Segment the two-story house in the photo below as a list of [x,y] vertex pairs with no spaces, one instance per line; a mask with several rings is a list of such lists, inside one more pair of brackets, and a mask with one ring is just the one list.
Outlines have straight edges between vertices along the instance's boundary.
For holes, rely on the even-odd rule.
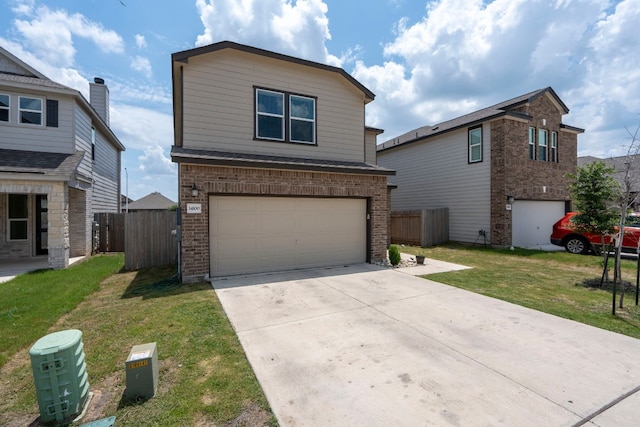
[[97,212],[119,212],[121,151],[125,148],[109,127],[109,91],[102,79],[97,78],[90,85],[90,103],[79,92],[53,81],[0,46],[0,256],[1,260],[24,259],[47,255],[50,268],[65,268],[70,258],[91,254],[93,214]]
[[386,258],[388,208],[387,176],[394,172],[376,165],[376,137],[380,130],[365,127],[365,105],[374,100],[374,94],[342,69],[231,42],[222,42],[172,54],[175,142],[170,156],[179,166],[179,204],[181,211],[181,276],[186,282],[208,277],[379,261]]
[[418,128],[378,146],[378,164],[398,171],[393,183],[398,185],[391,194],[391,211],[440,208],[449,208],[449,236],[452,241],[487,244],[498,246],[538,247],[548,244],[553,224],[570,208],[567,173],[575,172],[577,157],[577,136],[585,130],[562,123],[562,117],[570,111],[553,89],[547,87],[436,125]]

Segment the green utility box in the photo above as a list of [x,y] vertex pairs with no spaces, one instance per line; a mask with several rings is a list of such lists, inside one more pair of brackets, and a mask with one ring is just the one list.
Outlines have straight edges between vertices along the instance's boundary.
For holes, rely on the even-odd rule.
[[73,329],[53,333],[40,338],[29,350],[42,423],[56,422],[61,423],[81,413],[89,398],[89,386],[82,340],[82,334],[80,330]]
[[126,384],[125,397],[129,399],[149,399],[155,395],[157,389],[158,379],[158,370],[157,347],[155,342],[133,346],[126,361]]

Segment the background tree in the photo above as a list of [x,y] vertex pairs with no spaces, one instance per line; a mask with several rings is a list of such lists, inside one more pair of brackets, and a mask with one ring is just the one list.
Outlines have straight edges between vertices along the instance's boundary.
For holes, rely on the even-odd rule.
[[615,248],[615,263],[614,286],[612,309],[612,313],[615,314],[615,301],[616,297],[615,292],[616,286],[619,286],[620,292],[619,307],[623,308],[625,292],[625,286],[621,276],[621,263],[622,241],[624,235],[627,215],[631,208],[637,204],[638,198],[638,194],[640,162],[640,142],[637,137],[640,131],[640,126],[632,133],[627,127],[626,129],[631,139],[624,161],[619,163],[621,167],[614,170],[620,184],[618,198],[618,214],[619,212],[618,225],[619,230]]
[[601,235],[602,248],[604,248],[605,236],[613,234],[615,226],[618,222],[618,210],[616,205],[619,199],[620,185],[612,176],[615,170],[601,161],[590,163],[576,169],[576,173],[567,175],[574,181],[568,186],[574,209],[578,214],[572,218],[577,231]]

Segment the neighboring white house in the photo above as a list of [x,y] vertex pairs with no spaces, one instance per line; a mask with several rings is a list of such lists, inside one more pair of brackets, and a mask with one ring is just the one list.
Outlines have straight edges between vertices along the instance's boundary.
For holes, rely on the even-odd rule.
[[47,255],[50,268],[65,268],[70,257],[83,256],[91,253],[93,214],[99,212],[119,212],[121,153],[125,148],[109,127],[109,91],[103,80],[96,78],[90,85],[90,103],[78,91],[54,82],[0,46],[0,259],[5,260],[30,258]]

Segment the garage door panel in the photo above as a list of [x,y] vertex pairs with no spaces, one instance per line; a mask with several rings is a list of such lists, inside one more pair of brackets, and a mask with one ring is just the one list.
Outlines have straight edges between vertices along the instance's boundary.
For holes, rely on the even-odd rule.
[[[366,260],[366,199],[328,199],[239,196],[211,196],[210,205],[211,274],[215,276],[272,271],[363,262]],[[238,205],[238,211],[233,208]]]
[[563,216],[565,212],[565,201],[534,201],[516,200],[513,205],[512,210],[512,243],[514,246],[535,248],[550,244],[549,238],[552,232],[552,225]]

